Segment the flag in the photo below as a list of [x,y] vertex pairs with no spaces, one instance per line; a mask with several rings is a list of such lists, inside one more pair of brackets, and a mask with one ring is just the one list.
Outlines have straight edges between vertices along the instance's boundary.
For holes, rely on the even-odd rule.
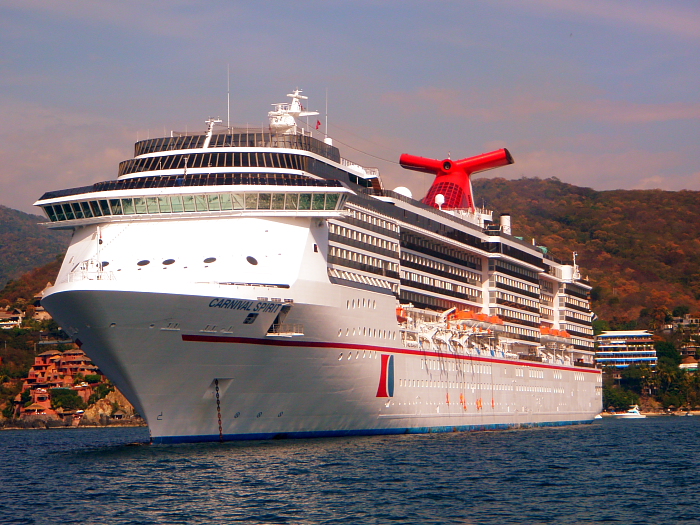
[[316,130],[318,130],[321,125],[321,121],[319,120],[317,120],[316,125]]

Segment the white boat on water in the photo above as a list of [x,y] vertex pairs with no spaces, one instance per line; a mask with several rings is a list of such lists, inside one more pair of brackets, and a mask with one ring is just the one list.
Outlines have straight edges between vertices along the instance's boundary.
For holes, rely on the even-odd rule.
[[620,413],[616,413],[613,415],[617,418],[623,418],[627,419],[638,418],[646,418],[646,416],[640,413],[639,406],[637,405],[632,405],[626,412]]
[[215,133],[219,120],[208,120],[207,130],[138,141],[133,158],[120,163],[118,178],[79,188],[48,192],[36,203],[46,214],[49,227],[74,231],[60,274],[41,303],[147,419],[153,443],[450,431],[590,423],[602,407],[601,371],[594,367],[589,285],[574,262],[559,261],[542,248],[513,235],[509,214],[495,221],[492,212],[474,206],[470,174],[514,162],[506,149],[459,160],[401,156],[402,167],[436,175],[425,198],[416,200],[407,188],[385,189],[377,168],[363,167],[342,157],[328,136],[321,140],[297,125],[296,118],[317,114],[304,110],[299,89],[269,113],[269,129],[227,128]]

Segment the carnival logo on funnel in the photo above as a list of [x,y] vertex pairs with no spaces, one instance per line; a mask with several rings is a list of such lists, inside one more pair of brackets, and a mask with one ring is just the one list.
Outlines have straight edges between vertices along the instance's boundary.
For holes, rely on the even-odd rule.
[[379,384],[376,397],[393,397],[394,385],[394,356],[387,354],[381,354],[381,370]]

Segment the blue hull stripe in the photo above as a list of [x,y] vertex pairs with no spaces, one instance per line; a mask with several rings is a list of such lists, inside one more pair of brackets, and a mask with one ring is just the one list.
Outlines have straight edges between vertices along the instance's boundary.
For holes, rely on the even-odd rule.
[[[443,433],[452,432],[487,431],[542,427],[553,427],[579,425],[592,423],[592,420],[546,422],[515,424],[466,425],[450,426],[420,427],[388,429],[331,430],[327,431],[321,431],[266,433],[232,434],[224,434],[224,441],[284,439],[302,439],[332,437],[410,434]],[[218,434],[211,435],[173,436],[164,436],[152,438],[152,444],[168,444],[210,442],[218,442],[220,438]]]

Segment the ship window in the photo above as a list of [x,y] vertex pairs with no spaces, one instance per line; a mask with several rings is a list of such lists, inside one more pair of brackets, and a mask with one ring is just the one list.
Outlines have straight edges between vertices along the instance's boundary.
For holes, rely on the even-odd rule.
[[158,200],[156,197],[148,197],[143,200],[145,200],[146,208],[148,213],[159,213]]
[[134,207],[137,214],[143,214],[147,213],[145,198],[134,198]]
[[195,199],[196,211],[208,211],[206,195],[197,195],[193,198]]
[[246,259],[249,264],[253,265],[257,265],[258,263],[258,262],[255,258],[251,256],[247,256]]
[[258,194],[256,193],[248,193],[244,195],[245,199],[245,208],[251,210],[257,209]]
[[192,195],[184,195],[182,196],[183,202],[183,207],[185,212],[191,212],[195,211],[195,207],[194,198]]
[[221,210],[232,210],[233,208],[233,204],[231,199],[231,195],[226,193],[226,194],[219,194]]
[[130,215],[135,213],[135,211],[132,199],[122,199],[122,203],[123,213],[126,215]]
[[123,211],[120,200],[118,199],[111,199],[109,202],[112,212],[113,215],[122,215]]
[[93,215],[88,202],[81,202],[80,204],[82,209],[83,215],[85,218],[89,218],[93,217]]
[[74,213],[74,215],[76,219],[81,219],[83,218],[83,214],[79,203],[72,203],[72,209]]
[[207,197],[209,210],[212,211],[218,211],[221,209],[221,205],[219,201],[219,195],[217,194],[209,194]]
[[329,210],[333,210],[336,209],[337,203],[338,205],[339,195],[337,194],[327,194],[326,197],[325,205],[325,209]]
[[231,197],[232,197],[233,207],[234,210],[240,210],[244,209],[244,205],[245,199],[243,194],[232,194]]
[[59,204],[55,205],[54,205],[53,209],[56,216],[56,221],[61,221],[66,220],[65,213],[64,215],[63,207]]
[[299,210],[310,210],[311,208],[311,194],[300,194],[299,199]]
[[285,209],[290,210],[296,210],[298,205],[298,194],[293,194],[291,193],[286,195],[285,204]]
[[258,209],[263,209],[268,210],[270,209],[271,201],[271,194],[269,193],[260,193],[259,196],[258,205]]
[[44,206],[43,209],[50,221],[55,222],[57,219],[52,206]]
[[171,205],[169,200],[168,197],[158,197],[158,202],[159,208],[161,213],[170,213],[171,211]]
[[324,194],[318,194],[318,193],[313,195],[313,199],[312,208],[314,210],[324,210],[325,196]]
[[274,210],[279,210],[284,209],[285,194],[281,193],[274,193],[276,194],[272,194],[272,204],[271,208]]
[[175,213],[180,213],[184,211],[182,196],[177,195],[179,196],[172,196],[170,197],[170,201],[172,208],[172,212]]
[[209,257],[205,259],[204,260],[203,262],[208,264],[216,261],[216,258],[214,257]]
[[102,215],[101,210],[97,201],[90,201],[89,204],[90,207],[94,216],[98,217]]
[[166,265],[171,265],[176,262],[175,261],[174,259],[167,259],[163,261],[162,264],[168,266]]
[[142,260],[138,262],[137,265],[143,267],[141,266],[145,266],[151,263],[150,262],[149,260]]

